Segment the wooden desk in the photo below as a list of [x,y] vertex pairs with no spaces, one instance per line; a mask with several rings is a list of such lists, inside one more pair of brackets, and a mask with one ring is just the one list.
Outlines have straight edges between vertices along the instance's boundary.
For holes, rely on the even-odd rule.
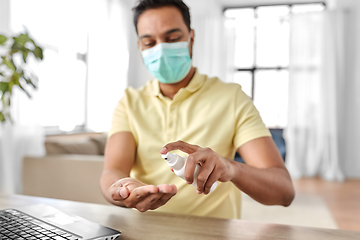
[[52,206],[70,214],[74,214],[112,228],[122,231],[122,237],[119,239],[145,239],[149,240],[154,239],[207,239],[217,239],[270,240],[333,240],[360,239],[360,232],[300,227],[275,224],[268,224],[245,221],[246,220],[232,220],[181,215],[166,214],[154,212],[141,213],[131,209],[125,209],[120,207],[68,201],[19,195],[3,196],[0,196],[0,209],[16,207],[42,203]]

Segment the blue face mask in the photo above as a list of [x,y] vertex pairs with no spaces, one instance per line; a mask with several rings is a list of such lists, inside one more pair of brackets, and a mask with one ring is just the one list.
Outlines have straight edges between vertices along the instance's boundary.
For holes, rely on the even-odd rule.
[[179,82],[185,78],[191,69],[191,60],[188,47],[188,42],[177,42],[175,43],[160,43],[155,46],[149,49],[142,51],[142,55],[145,65],[150,73],[161,82],[167,84],[173,84]]

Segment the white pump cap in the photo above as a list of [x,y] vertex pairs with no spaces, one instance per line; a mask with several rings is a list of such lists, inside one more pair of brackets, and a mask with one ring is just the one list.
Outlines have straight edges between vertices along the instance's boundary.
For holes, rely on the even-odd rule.
[[180,170],[184,166],[186,161],[185,160],[184,158],[176,154],[169,153],[161,155],[163,156],[161,157],[166,160],[169,166],[175,170]]

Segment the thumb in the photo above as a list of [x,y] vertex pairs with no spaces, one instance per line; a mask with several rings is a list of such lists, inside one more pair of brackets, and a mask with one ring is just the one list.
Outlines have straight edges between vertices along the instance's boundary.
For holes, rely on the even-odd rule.
[[119,194],[123,199],[126,199],[130,194],[130,192],[128,188],[126,187],[122,187],[121,189],[120,187]]

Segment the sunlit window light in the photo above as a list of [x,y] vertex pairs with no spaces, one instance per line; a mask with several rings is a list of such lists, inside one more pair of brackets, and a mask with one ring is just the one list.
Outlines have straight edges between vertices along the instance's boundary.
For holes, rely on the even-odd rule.
[[226,18],[247,19],[251,17],[254,17],[254,12],[253,8],[243,8],[239,9],[229,9],[225,10],[224,14]]
[[284,128],[287,124],[288,71],[289,61],[289,55],[290,25],[289,20],[292,13],[302,13],[326,10],[323,3],[310,4],[300,4],[268,6],[263,6],[228,9],[224,11],[225,18],[232,21],[227,23],[227,26],[235,31],[235,49],[234,64],[235,72],[233,76],[233,81],[241,85],[244,92],[254,100],[254,104],[258,109],[266,125],[271,128]]
[[263,7],[258,7],[256,10],[258,17],[277,17],[288,16],[289,12],[289,7],[287,6],[265,6]]
[[291,9],[292,13],[300,13],[313,12],[324,11],[325,9],[325,8],[324,4],[301,4],[297,5],[293,5]]
[[252,97],[252,76],[251,72],[247,71],[239,71],[234,74],[234,82],[240,85],[241,85],[243,91],[250,97]]

